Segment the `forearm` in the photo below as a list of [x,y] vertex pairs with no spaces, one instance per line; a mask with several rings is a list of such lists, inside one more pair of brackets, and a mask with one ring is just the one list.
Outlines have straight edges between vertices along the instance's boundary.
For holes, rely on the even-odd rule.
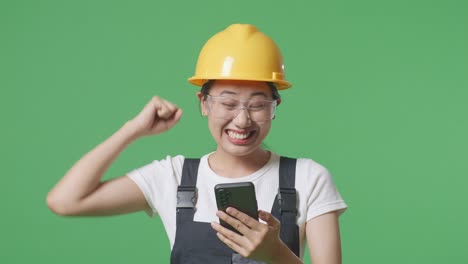
[[282,242],[281,243],[276,251],[275,249],[275,254],[272,262],[268,263],[271,264],[303,264],[303,261],[292,252],[287,246],[287,245]]
[[70,207],[97,188],[103,175],[108,168],[123,150],[132,142],[136,139],[135,134],[128,122],[112,135],[85,155],[78,161],[74,165],[54,187],[49,193],[47,198],[48,202],[62,208]]

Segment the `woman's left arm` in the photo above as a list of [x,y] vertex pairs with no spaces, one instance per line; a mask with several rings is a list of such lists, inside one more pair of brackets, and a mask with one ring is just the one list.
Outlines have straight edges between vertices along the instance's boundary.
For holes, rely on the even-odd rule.
[[306,224],[306,235],[309,247],[309,250],[312,263],[317,264],[341,264],[342,262],[340,233],[338,217],[338,213],[334,211],[310,219]]

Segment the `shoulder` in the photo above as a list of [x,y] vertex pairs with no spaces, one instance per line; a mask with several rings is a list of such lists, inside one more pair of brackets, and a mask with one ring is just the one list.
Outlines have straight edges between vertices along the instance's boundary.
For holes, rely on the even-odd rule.
[[168,169],[173,169],[175,170],[182,167],[185,159],[186,158],[182,155],[177,155],[171,156],[173,155],[168,155],[163,159],[157,160],[153,160],[151,164],[154,166],[155,166]]
[[296,169],[302,171],[308,172],[309,173],[318,174],[329,173],[328,169],[325,166],[318,162],[310,158],[297,158],[297,162]]
[[[298,172],[302,174],[306,173],[309,175],[313,174],[316,175],[320,174],[329,173],[328,169],[325,166],[311,158],[299,158],[289,157],[297,160],[296,163],[296,175]],[[280,156],[277,154],[273,154],[279,157],[287,157],[285,156]],[[280,159],[278,157],[278,163]]]
[[128,174],[132,176],[135,175],[139,175],[143,177],[158,177],[159,175],[163,175],[169,173],[180,171],[182,170],[183,163],[186,158],[182,155],[176,155],[174,156],[168,155],[162,159],[158,159],[154,160],[131,171]]
[[296,165],[296,186],[310,186],[315,184],[320,181],[327,181],[331,180],[331,174],[329,170],[322,164],[313,159],[309,158],[294,158],[297,160]]

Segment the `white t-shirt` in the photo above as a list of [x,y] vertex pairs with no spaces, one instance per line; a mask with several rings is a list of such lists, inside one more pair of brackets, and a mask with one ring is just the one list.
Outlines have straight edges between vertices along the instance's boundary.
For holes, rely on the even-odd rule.
[[[176,229],[176,220],[177,188],[181,181],[182,169],[184,160],[183,156],[178,155],[173,157],[169,156],[162,160],[155,160],[149,164],[133,170],[127,174],[140,188],[153,211],[145,212],[151,217],[159,214],[166,230],[172,250],[174,244]],[[219,183],[250,182],[254,183],[259,210],[271,212],[275,197],[278,191],[279,183],[279,155],[272,153],[268,162],[259,170],[249,175],[238,178],[228,178],[217,175],[208,165],[208,157],[211,153],[201,157],[198,173],[197,185],[197,192],[198,198],[194,217],[194,221],[209,223],[213,221],[220,222],[216,214],[217,209],[214,191],[214,186]],[[325,213],[338,210],[340,216],[348,207],[334,185],[331,174],[325,167],[310,159],[297,159],[295,187],[298,195],[298,218],[297,223],[299,227],[300,243],[300,255],[302,259],[306,243],[305,224],[308,220]]]

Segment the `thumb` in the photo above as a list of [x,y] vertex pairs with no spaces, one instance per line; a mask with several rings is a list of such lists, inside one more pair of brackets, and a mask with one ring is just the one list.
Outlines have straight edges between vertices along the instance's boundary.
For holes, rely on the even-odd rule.
[[180,119],[182,115],[183,112],[182,109],[179,108],[173,115],[170,119],[165,122],[167,122],[167,126],[170,128],[176,124]]
[[269,226],[276,228],[280,226],[280,223],[278,219],[268,212],[261,210],[259,210],[259,218],[265,221],[268,225]]

